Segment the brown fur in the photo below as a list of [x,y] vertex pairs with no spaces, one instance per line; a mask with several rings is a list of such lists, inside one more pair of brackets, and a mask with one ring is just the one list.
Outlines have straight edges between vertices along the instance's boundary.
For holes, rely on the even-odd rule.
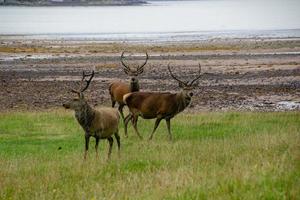
[[91,124],[90,130],[91,134],[94,134],[100,138],[103,139],[107,138],[114,134],[118,131],[119,115],[117,110],[112,108],[103,108],[95,110],[95,116]]
[[[118,110],[111,108],[101,108],[97,110],[91,107],[85,99],[83,93],[88,87],[91,81],[94,76],[94,70],[91,74],[86,74],[83,71],[83,77],[81,81],[80,88],[79,90],[72,89],[71,91],[77,94],[79,98],[76,98],[62,105],[67,109],[73,109],[75,112],[75,116],[78,122],[84,130],[85,134],[85,148],[84,159],[86,159],[87,153],[89,146],[89,140],[92,135],[96,140],[95,151],[96,149],[96,156],[98,156],[98,144],[100,139],[107,139],[109,143],[109,147],[108,158],[110,158],[110,156],[113,144],[113,134],[117,140],[118,148],[120,152],[120,137],[118,133],[119,115]],[[90,77],[89,80],[85,80],[86,77]],[[87,83],[84,87],[83,83]]]
[[98,155],[98,143],[100,139],[108,139],[110,146],[109,148],[108,159],[110,156],[113,143],[113,139],[112,136],[114,135],[117,141],[119,151],[120,149],[120,138],[118,134],[119,114],[117,110],[113,108],[107,108],[93,109],[86,101],[83,96],[78,99],[75,99],[68,103],[63,104],[63,107],[73,109],[75,112],[75,116],[78,122],[81,126],[85,132],[85,142],[86,140],[84,159],[86,159],[88,148],[89,150],[89,139],[92,135],[96,140],[96,146],[95,144],[96,155]]
[[121,55],[121,61],[123,68],[124,72],[129,76],[130,76],[130,80],[129,84],[121,82],[115,82],[111,83],[109,87],[109,91],[111,98],[112,103],[112,107],[114,107],[117,102],[119,106],[118,109],[120,113],[124,123],[125,123],[124,119],[123,108],[125,105],[123,101],[123,96],[128,93],[133,92],[139,91],[140,88],[139,83],[137,78],[139,74],[143,73],[143,68],[146,64],[148,60],[148,55],[146,52],[146,59],[144,63],[140,66],[137,67],[136,70],[131,69],[130,67],[126,65],[124,61],[123,62],[125,52],[123,51]]
[[130,85],[122,82],[114,82],[110,84],[109,88],[109,92],[111,96],[111,100],[113,104],[112,106],[113,108],[116,102],[120,105],[124,105],[123,100],[123,96],[126,94],[131,92],[130,89]]
[[198,84],[197,80],[201,77],[201,66],[199,62],[199,70],[197,75],[194,79],[189,82],[183,81],[178,78],[173,74],[169,62],[168,69],[171,76],[174,79],[179,82],[179,86],[183,90],[180,92],[175,94],[169,93],[141,92],[133,92],[125,95],[123,98],[124,103],[129,107],[130,113],[125,119],[125,126],[124,124],[125,135],[127,135],[127,125],[130,120],[132,120],[134,129],[138,136],[142,138],[137,129],[137,121],[139,116],[145,119],[151,119],[156,118],[155,126],[151,134],[149,139],[153,139],[152,138],[161,120],[164,119],[166,120],[169,136],[172,141],[172,135],[170,129],[170,121],[174,116],[182,111],[190,104],[193,93],[189,92]]
[[[133,89],[138,88],[139,90],[138,82],[136,81],[131,81],[131,83],[130,84],[126,84],[122,82],[115,82],[111,83],[109,87],[109,91],[111,98],[112,103],[112,107],[114,107],[116,102],[118,103],[118,110],[123,120],[123,123],[125,123],[125,117],[124,119],[123,109],[125,105],[123,101],[123,96],[128,93],[135,91],[139,91]],[[133,86],[133,87],[130,86],[134,85]]]
[[156,118],[155,126],[151,134],[149,139],[152,139],[153,135],[161,120],[165,119],[167,123],[169,136],[171,140],[172,138],[170,127],[170,120],[177,114],[181,112],[190,104],[192,93],[188,92],[192,89],[186,88],[178,93],[173,94],[171,93],[146,92],[136,92],[130,93],[125,95],[123,99],[124,102],[128,107],[130,111],[130,115],[125,118],[125,132],[127,135],[127,125],[130,119],[132,118],[135,131],[140,138],[142,138],[139,133],[137,129],[137,121],[138,115],[145,119],[151,119]]

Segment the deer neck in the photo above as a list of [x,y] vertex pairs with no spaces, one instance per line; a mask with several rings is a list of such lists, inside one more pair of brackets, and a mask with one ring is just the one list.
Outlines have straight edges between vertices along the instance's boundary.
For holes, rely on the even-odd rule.
[[137,80],[135,81],[131,81],[130,84],[130,92],[134,92],[139,91],[140,87],[139,89],[139,84]]
[[81,109],[75,110],[75,116],[77,120],[84,130],[87,131],[89,130],[89,126],[90,127],[95,115],[95,111],[93,110],[91,106],[89,106],[86,102],[84,105],[79,108]]
[[177,104],[178,108],[177,113],[181,112],[190,104],[191,100],[191,98],[187,96],[187,94],[186,93],[182,91],[183,92],[180,92],[176,94]]

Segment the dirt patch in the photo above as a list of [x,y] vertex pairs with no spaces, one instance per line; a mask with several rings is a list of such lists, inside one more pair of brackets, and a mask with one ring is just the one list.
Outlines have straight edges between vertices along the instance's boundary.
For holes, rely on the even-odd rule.
[[[110,105],[108,90],[109,83],[114,80],[121,80],[126,82],[128,78],[122,70],[119,59],[120,53],[123,49],[139,52],[139,56],[133,61],[127,61],[134,65],[143,61],[143,52],[147,50],[150,58],[143,74],[139,77],[142,90],[151,91],[166,91],[175,92],[179,91],[176,81],[169,76],[166,66],[170,62],[175,73],[183,79],[188,80],[194,77],[198,69],[198,62],[202,65],[202,77],[199,82],[199,87],[194,90],[195,96],[188,111],[219,110],[252,110],[267,111],[286,110],[291,107],[284,107],[281,102],[291,102],[296,104],[300,102],[300,62],[299,39],[275,41],[251,41],[245,40],[215,41],[210,45],[207,40],[199,43],[157,44],[106,44],[86,42],[63,41],[48,41],[44,42],[36,40],[16,41],[2,40],[0,47],[0,110],[21,109],[41,109],[61,106],[64,101],[73,97],[69,90],[80,78],[82,70],[96,70],[96,76],[89,90],[86,92],[92,105]],[[299,111],[299,107],[295,106],[291,108]]]

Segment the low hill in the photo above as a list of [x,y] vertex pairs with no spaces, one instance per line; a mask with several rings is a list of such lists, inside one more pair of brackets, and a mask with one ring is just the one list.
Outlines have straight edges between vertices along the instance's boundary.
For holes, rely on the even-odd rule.
[[0,0],[0,5],[3,6],[101,6],[122,5],[133,5],[144,4],[147,2],[143,0],[38,0],[40,1],[32,0]]

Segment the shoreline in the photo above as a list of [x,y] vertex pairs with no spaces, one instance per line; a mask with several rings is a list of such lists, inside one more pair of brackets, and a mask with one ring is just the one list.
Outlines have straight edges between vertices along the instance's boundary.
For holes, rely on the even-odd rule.
[[268,41],[272,40],[276,41],[283,40],[300,40],[300,29],[283,29],[281,30],[256,30],[252,31],[246,30],[220,31],[202,31],[180,32],[171,32],[135,33],[103,33],[99,34],[93,33],[84,33],[70,34],[58,33],[26,34],[0,34],[0,41],[19,40],[42,40],[49,41],[86,42],[109,43],[124,43],[151,44],[160,44],[183,43],[199,43],[209,41],[238,41],[242,40],[247,41],[257,41],[259,40],[264,41]]

